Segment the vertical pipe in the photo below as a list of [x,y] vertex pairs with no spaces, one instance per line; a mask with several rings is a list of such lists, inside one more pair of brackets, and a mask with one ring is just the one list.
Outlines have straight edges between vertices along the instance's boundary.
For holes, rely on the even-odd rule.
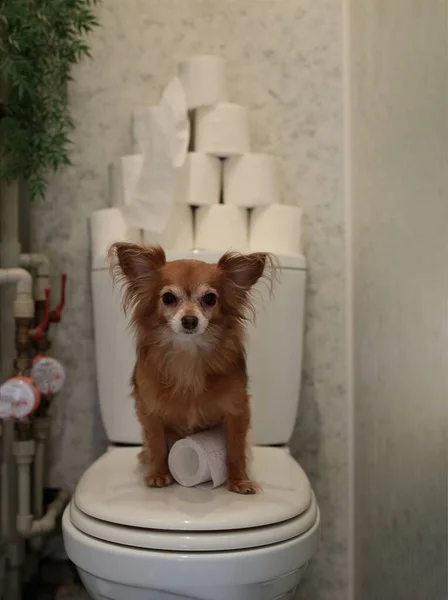
[[[3,426],[1,464],[0,468],[1,508],[1,533],[7,540],[14,538],[16,531],[15,507],[16,493],[15,466],[12,451],[12,447],[14,439],[14,422],[10,420],[5,420]],[[20,259],[20,246],[18,240],[18,182],[8,186],[2,182],[0,186],[0,268],[18,267]],[[15,322],[13,312],[13,305],[16,291],[14,286],[0,286],[0,382],[5,381],[12,373],[15,354]]]
[[18,511],[20,515],[30,515],[30,500],[31,496],[30,479],[30,463],[23,462],[18,464],[18,487],[19,491],[18,498]]
[[15,519],[15,513],[14,506],[12,502],[12,490],[11,479],[13,462],[12,451],[15,436],[13,420],[6,420],[2,422],[2,460],[0,472],[0,500],[1,516],[0,523],[2,536],[7,540],[11,539],[14,533]]
[[45,456],[45,439],[36,439],[36,450],[34,462],[34,467],[33,490],[34,490],[33,497],[34,515],[36,519],[40,519],[43,514],[43,498],[44,478]]
[[[5,420],[2,427],[2,447],[0,469],[0,488],[1,518],[0,543],[5,543],[9,564],[12,568],[14,552],[19,553],[20,545],[17,537],[16,514],[16,500],[17,496],[15,463],[13,455],[14,429],[14,422],[10,420]],[[19,227],[19,189],[18,180],[9,185],[0,181],[0,268],[14,268],[19,267],[20,258]],[[9,286],[4,286],[0,291],[0,383],[8,378],[12,372],[15,350],[15,324],[13,316],[13,305],[15,290]],[[20,598],[20,574],[19,569],[14,569],[9,573],[11,586],[6,595],[8,599]],[[7,98],[7,87],[4,80],[0,76],[0,94],[3,98]]]
[[[8,186],[2,182],[0,190],[0,268],[15,268],[19,266],[20,260],[20,244],[18,240],[19,220],[18,204],[19,200],[19,187],[17,181]],[[14,336],[15,326],[13,314],[13,304],[16,290],[11,286],[0,288],[0,378],[2,382],[11,375],[13,362],[15,355],[15,341]]]

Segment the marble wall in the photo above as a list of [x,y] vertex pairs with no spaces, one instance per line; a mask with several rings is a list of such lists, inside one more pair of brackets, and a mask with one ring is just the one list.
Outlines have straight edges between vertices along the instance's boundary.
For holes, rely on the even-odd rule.
[[342,33],[340,1],[331,0],[191,0],[107,0],[97,10],[102,25],[92,38],[92,60],[76,69],[69,99],[75,121],[73,167],[52,178],[45,201],[32,205],[32,248],[51,253],[55,269],[69,272],[68,302],[64,318],[56,333],[55,350],[68,369],[68,382],[57,402],[50,484],[74,486],[84,470],[104,447],[104,435],[97,407],[89,269],[88,219],[92,210],[107,206],[107,163],[130,150],[130,112],[133,107],[157,102],[161,89],[174,72],[176,61],[183,56],[198,53],[217,53],[227,58],[232,99],[251,107],[254,149],[275,153],[280,157],[284,202],[302,205],[305,215],[306,252],[309,263],[303,386],[298,422],[291,447],[310,477],[322,511],[322,545],[299,596],[310,600],[344,600],[347,596],[347,434],[345,312],[345,280],[342,119]]

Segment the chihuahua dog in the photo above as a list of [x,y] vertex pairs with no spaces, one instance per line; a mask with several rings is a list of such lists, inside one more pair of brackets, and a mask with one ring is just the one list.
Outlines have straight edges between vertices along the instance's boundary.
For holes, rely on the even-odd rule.
[[125,311],[132,309],[132,325],[135,331],[137,356],[131,383],[137,414],[143,430],[143,450],[140,457],[148,466],[146,482],[149,487],[164,487],[174,482],[168,467],[168,448],[175,440],[219,425],[225,428],[227,444],[228,489],[239,494],[254,494],[260,487],[248,478],[246,460],[246,440],[250,424],[250,415],[244,342],[245,322],[249,314],[254,312],[251,297],[252,286],[262,277],[267,277],[272,285],[275,268],[274,258],[266,253],[241,254],[225,253],[216,265],[194,260],[178,260],[167,263],[164,250],[157,246],[144,246],[128,243],[115,243],[110,250],[111,266],[115,280],[121,281],[124,287],[123,304]]

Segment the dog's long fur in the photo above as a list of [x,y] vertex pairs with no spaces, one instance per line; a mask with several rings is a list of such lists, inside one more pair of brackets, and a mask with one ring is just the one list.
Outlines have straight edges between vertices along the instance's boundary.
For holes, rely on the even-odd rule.
[[[167,463],[168,447],[174,440],[219,424],[225,426],[227,441],[228,488],[232,491],[247,494],[255,493],[259,486],[248,478],[246,464],[246,440],[250,422],[250,409],[247,391],[246,359],[244,345],[245,321],[254,311],[251,298],[252,287],[264,275],[272,285],[276,265],[274,257],[265,253],[250,254],[226,253],[216,265],[194,260],[182,260],[167,262],[163,248],[116,242],[110,249],[111,268],[116,282],[123,282],[123,305],[126,312],[132,310],[132,325],[136,334],[137,358],[132,379],[132,385],[137,414],[142,426],[144,441],[143,457],[148,464],[147,485],[160,488],[173,482]],[[179,319],[175,311],[185,314],[198,314],[204,330],[196,335],[186,335],[189,331],[177,331]],[[175,290],[182,298],[174,309],[163,305],[163,290]],[[212,290],[217,302],[213,307],[205,306],[200,296],[207,290]]]

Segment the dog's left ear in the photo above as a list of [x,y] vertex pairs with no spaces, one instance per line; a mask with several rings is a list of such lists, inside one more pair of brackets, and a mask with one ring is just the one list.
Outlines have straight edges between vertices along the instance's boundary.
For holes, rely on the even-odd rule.
[[217,265],[219,269],[227,281],[229,281],[236,287],[243,290],[249,290],[265,273],[265,269],[274,265],[275,260],[273,256],[267,253],[254,253],[245,255],[234,252],[228,252],[222,256]]
[[124,242],[117,242],[112,245],[109,250],[109,260],[112,269],[116,276],[118,271],[118,276],[123,275],[130,284],[139,279],[151,278],[154,272],[166,264],[166,258],[164,250],[159,246],[146,246]]
[[[140,304],[147,307],[155,307],[154,296],[154,287],[157,280],[158,271],[166,264],[166,257],[162,248],[158,246],[145,246],[129,243],[119,242],[112,245],[109,251],[110,268],[113,279],[115,285],[121,284],[124,292],[122,302],[125,313],[130,308]],[[145,304],[140,303],[143,298]]]

